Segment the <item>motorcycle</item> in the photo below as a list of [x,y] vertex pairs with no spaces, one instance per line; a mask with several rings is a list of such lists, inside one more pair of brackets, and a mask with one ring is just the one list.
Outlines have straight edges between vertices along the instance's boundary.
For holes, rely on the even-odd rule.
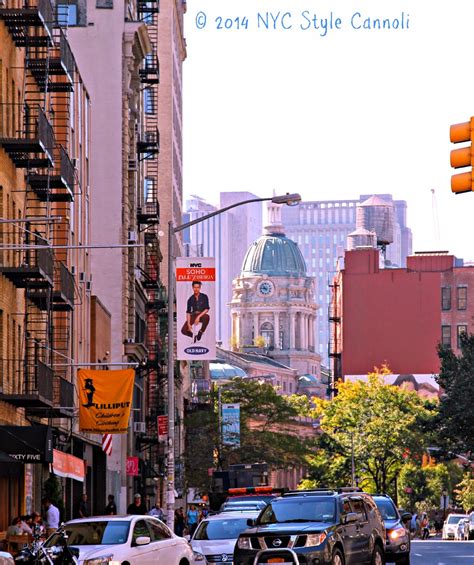
[[22,549],[15,558],[15,563],[25,565],[78,565],[79,549],[71,547],[67,544],[68,537],[63,525],[44,542],[41,539],[41,534],[38,528],[33,531],[33,542]]

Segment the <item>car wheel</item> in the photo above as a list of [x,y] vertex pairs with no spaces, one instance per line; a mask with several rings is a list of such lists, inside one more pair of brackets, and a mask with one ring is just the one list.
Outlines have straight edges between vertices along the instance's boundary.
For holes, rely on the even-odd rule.
[[375,545],[374,550],[372,556],[371,565],[383,565],[385,564],[385,560],[383,552],[379,545]]
[[336,548],[333,554],[331,564],[334,565],[344,565],[345,562],[344,557],[342,553],[339,549]]

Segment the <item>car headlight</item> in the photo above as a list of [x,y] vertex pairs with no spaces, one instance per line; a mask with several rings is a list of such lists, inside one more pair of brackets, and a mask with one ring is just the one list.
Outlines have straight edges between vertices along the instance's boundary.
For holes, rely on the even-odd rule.
[[119,565],[120,561],[113,561],[113,555],[111,554],[109,555],[100,556],[90,559],[88,559],[84,560],[83,565]]
[[394,541],[402,537],[406,536],[406,532],[405,528],[401,527],[400,527],[389,530],[388,535],[390,539]]
[[320,545],[324,542],[327,537],[326,532],[321,532],[323,533],[315,534],[311,534],[307,535],[306,544],[305,542],[305,547],[311,547]]
[[194,562],[202,562],[207,563],[207,561],[204,555],[203,554],[196,551],[193,551]]
[[251,542],[249,537],[240,537],[238,540],[237,544],[240,549],[252,549]]

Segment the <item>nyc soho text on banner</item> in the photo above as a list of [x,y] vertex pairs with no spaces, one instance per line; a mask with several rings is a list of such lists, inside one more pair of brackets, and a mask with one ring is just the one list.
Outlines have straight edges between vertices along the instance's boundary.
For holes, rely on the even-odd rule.
[[215,297],[215,282],[216,278],[215,259],[199,257],[195,258],[182,257],[176,259],[176,290],[177,312],[177,360],[214,360],[216,356],[216,320]]
[[95,433],[122,434],[127,433],[132,402],[135,371],[131,369],[121,370],[90,370],[80,369],[78,373],[79,403],[79,424],[81,432]]

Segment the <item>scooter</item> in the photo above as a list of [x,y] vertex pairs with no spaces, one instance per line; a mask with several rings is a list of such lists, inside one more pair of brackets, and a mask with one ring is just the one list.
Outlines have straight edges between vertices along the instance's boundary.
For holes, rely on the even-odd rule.
[[[14,562],[17,564],[30,565],[78,565],[79,549],[68,546],[67,541],[68,537],[63,525],[45,542],[41,542],[41,535],[38,528],[33,533],[33,542],[27,546],[23,548],[15,558]],[[55,544],[45,544],[56,535],[58,539],[54,540]]]

